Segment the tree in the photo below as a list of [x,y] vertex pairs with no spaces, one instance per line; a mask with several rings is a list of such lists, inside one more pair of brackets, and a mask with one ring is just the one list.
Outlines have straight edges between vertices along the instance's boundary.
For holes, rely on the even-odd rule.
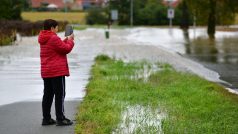
[[187,2],[186,1],[182,1],[181,5],[179,6],[181,7],[179,7],[182,12],[181,21],[180,27],[185,30],[187,31],[189,27],[190,23],[190,14],[188,9]]
[[130,0],[113,0],[115,1],[110,1],[109,7],[110,11],[112,9],[117,9],[119,13],[119,25],[128,25],[130,22]]
[[183,31],[184,36],[188,43],[189,39],[189,31],[188,31],[190,23],[190,14],[188,8],[187,3],[186,1],[182,1],[182,2],[179,7],[182,12],[180,26]]
[[21,18],[22,3],[21,2],[23,1],[19,0],[0,0],[1,4],[0,5],[0,19],[13,20],[20,20]]
[[208,21],[208,27],[207,32],[209,36],[210,39],[214,39],[215,37],[216,22],[216,10],[217,4],[216,0],[209,0],[209,8],[210,6]]
[[143,6],[142,6],[135,11],[137,11],[135,15],[135,24],[138,25],[164,25],[168,24],[167,11],[167,7],[163,5],[161,5],[163,4],[157,1],[159,0],[149,0],[145,3],[143,3]]
[[98,24],[106,24],[108,19],[108,15],[104,13],[106,12],[105,9],[95,8],[93,8],[88,10],[88,14],[86,18],[86,20],[87,24],[91,25]]
[[[237,8],[238,2],[237,0],[183,0],[187,2],[190,10],[193,14],[195,16],[198,18],[198,23],[203,24],[207,24],[207,32],[209,36],[210,39],[214,39],[215,37],[215,29],[217,24],[231,24],[234,20],[235,13],[237,12]],[[208,19],[203,19],[206,18]]]
[[30,0],[18,0],[20,1],[22,10],[25,11],[30,10]]
[[[133,7],[134,24],[137,25],[167,25],[168,23],[167,12],[167,8],[166,6],[162,4],[162,0],[133,0],[134,4],[133,2],[134,8]],[[119,25],[129,25],[130,23],[130,0],[113,0],[115,1],[111,1],[109,10],[110,9],[117,9],[119,12]],[[176,15],[173,22],[178,25],[179,23],[180,25],[181,11],[178,9],[176,9],[175,12]]]

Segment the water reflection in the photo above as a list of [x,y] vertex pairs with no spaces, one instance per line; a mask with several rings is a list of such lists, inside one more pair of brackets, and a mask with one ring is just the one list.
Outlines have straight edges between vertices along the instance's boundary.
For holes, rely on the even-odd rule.
[[209,40],[205,37],[198,37],[194,40],[188,38],[190,37],[185,34],[184,35],[185,42],[184,44],[186,53],[184,54],[187,56],[201,63],[208,68],[209,68],[219,73],[221,77],[221,79],[226,81],[232,84],[232,88],[238,88],[238,67],[237,69],[238,61],[238,36],[228,37],[219,38],[214,41]]
[[238,43],[238,39],[233,39],[234,37],[229,38],[225,38],[214,41],[200,37],[196,39],[192,40],[189,40],[189,38],[185,37],[186,42],[184,45],[186,49],[186,54],[193,58],[198,59],[202,61],[210,62],[215,63],[221,63],[238,64],[238,49],[237,47]]

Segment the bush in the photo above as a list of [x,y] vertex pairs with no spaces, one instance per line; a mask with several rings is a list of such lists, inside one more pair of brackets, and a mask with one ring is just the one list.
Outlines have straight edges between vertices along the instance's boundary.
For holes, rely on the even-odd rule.
[[87,17],[86,18],[86,23],[90,25],[99,24],[107,24],[108,19],[108,15],[106,14],[106,10],[104,9],[97,8],[93,8],[89,10],[88,13]]
[[[2,29],[4,31],[15,31],[21,35],[24,36],[30,36],[37,35],[40,31],[41,30],[43,29],[43,21],[34,22],[34,23],[27,21],[9,21],[4,20],[0,21],[1,28],[0,29],[0,30]],[[58,21],[59,25],[59,31],[64,31],[65,27],[68,23],[69,22],[63,21]],[[9,30],[6,30],[7,29]]]
[[[6,45],[11,43],[11,42],[16,40],[16,33],[18,33],[22,36],[31,36],[38,35],[41,29],[42,31],[43,27],[43,21],[34,22],[34,23],[26,21],[13,21],[1,20],[0,23],[1,27],[0,28],[0,45]],[[59,25],[59,31],[63,31],[65,30],[65,26],[69,23],[65,21],[58,21]]]
[[147,4],[145,7],[145,8],[139,10],[138,12],[138,16],[135,16],[135,24],[138,25],[164,25],[168,24],[167,12],[167,8],[158,4],[159,5],[153,4]]
[[0,32],[0,46],[7,45],[16,40],[16,32],[14,31],[9,30],[5,29],[2,29],[1,27]]

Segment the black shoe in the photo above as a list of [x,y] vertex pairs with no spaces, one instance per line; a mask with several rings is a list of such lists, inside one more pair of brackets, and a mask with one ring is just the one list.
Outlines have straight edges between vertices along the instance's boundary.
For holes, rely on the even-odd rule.
[[53,119],[48,119],[50,120],[43,119],[42,124],[42,126],[51,125],[57,124],[55,123],[57,122]]
[[58,119],[56,125],[59,126],[68,126],[73,124],[74,123],[70,120],[66,118],[62,119],[64,120],[59,120],[58,122]]

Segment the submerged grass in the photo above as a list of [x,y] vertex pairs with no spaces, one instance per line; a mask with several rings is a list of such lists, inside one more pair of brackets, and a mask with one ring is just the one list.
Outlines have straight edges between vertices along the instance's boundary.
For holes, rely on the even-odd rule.
[[[237,133],[238,127],[237,119],[238,117],[238,96],[232,94],[228,92],[220,86],[214,83],[209,82],[195,75],[175,71],[172,67],[168,65],[158,64],[159,71],[152,73],[146,82],[143,78],[130,77],[137,75],[135,74],[145,66],[152,67],[149,63],[144,62],[138,63],[125,63],[121,61],[114,60],[104,55],[96,57],[96,61],[92,69],[92,76],[87,87],[87,94],[84,99],[79,108],[75,130],[77,134],[108,134],[112,133],[116,134],[121,133],[134,133],[138,134],[149,133],[160,133],[161,121],[163,133],[168,134],[178,134],[183,133],[200,134],[209,133],[207,134],[222,133],[230,134]],[[129,112],[129,115],[125,114],[128,109],[138,109],[138,108],[143,110],[134,110],[134,115]],[[136,118],[140,117],[140,119],[131,119],[132,118]],[[166,118],[162,118],[165,114]],[[158,117],[156,121],[153,120]],[[157,123],[150,123],[152,122],[159,122]]]

